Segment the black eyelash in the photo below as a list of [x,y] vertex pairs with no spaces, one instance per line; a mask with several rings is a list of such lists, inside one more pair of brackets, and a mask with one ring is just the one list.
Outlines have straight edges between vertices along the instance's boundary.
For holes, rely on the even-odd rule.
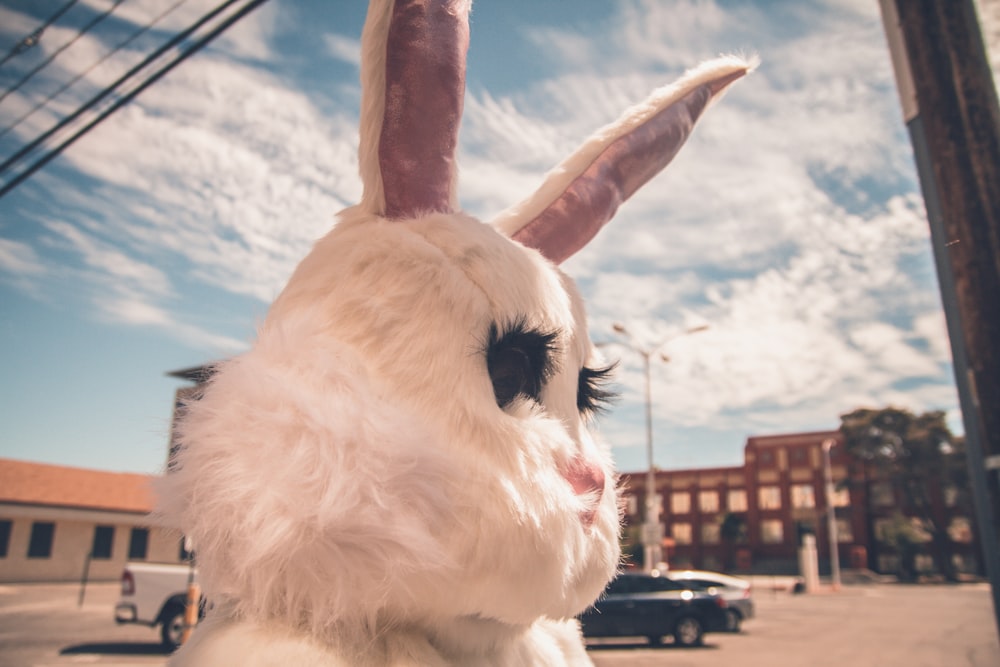
[[556,333],[529,328],[524,318],[519,318],[501,328],[494,323],[490,327],[486,348],[487,369],[492,383],[495,397],[499,406],[504,407],[513,401],[517,396],[522,395],[537,401],[544,383],[555,373]]
[[580,412],[586,415],[591,415],[604,412],[617,398],[617,394],[606,388],[617,366],[617,362],[603,368],[593,369],[586,367],[582,368],[579,374],[578,384],[577,405]]

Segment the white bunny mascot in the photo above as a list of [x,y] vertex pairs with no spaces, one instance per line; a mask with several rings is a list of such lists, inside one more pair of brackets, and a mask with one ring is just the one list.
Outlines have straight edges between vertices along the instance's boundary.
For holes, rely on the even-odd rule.
[[251,351],[223,364],[181,423],[179,460],[160,487],[162,517],[194,540],[203,590],[212,604],[206,619],[171,660],[172,666],[535,666],[590,665],[575,617],[595,600],[619,566],[619,514],[610,455],[586,430],[587,418],[605,395],[600,386],[607,373],[588,338],[583,305],[570,279],[555,266],[590,240],[624,200],[669,162],[713,98],[752,66],[736,57],[701,65],[593,137],[551,174],[535,194],[489,226],[457,211],[455,151],[463,98],[470,0],[372,0],[363,35],[363,90],[360,164],[365,190],[360,204],[342,213],[336,226],[303,260],[271,308]]

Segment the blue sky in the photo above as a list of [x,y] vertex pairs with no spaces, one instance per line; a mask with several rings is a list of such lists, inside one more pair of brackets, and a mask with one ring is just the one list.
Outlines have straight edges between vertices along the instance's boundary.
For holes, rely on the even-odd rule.
[[[460,148],[462,206],[485,221],[532,192],[546,172],[595,129],[701,60],[729,52],[758,53],[763,64],[711,110],[674,163],[627,204],[593,243],[562,266],[577,281],[588,303],[594,340],[625,342],[611,327],[622,321],[644,347],[664,341],[669,363],[653,361],[655,463],[663,469],[740,464],[746,436],[838,427],[840,414],[863,405],[947,410],[955,430],[960,429],[949,353],[923,209],[876,3],[872,0],[645,0],[479,0],[474,4],[466,105]],[[164,373],[236,354],[247,347],[270,302],[310,246],[361,193],[355,154],[359,95],[357,61],[364,2],[272,0],[205,51],[187,61],[0,201],[0,456],[114,470],[157,472],[164,463],[173,393],[182,384]],[[79,40],[37,79],[0,103],[0,126],[6,126],[172,1],[126,0],[94,34]],[[598,425],[624,471],[646,466],[640,357],[620,344],[605,349],[620,360],[620,403]],[[71,37],[107,0],[83,0],[45,34],[40,47],[0,66],[0,86],[5,88]],[[0,8],[0,51],[4,52],[63,4],[61,0],[5,1]],[[53,102],[56,113],[71,109],[141,56],[114,58]],[[3,159],[52,122],[48,110],[33,115],[0,138]],[[163,20],[164,32],[134,45],[145,50],[216,3],[189,0]]]

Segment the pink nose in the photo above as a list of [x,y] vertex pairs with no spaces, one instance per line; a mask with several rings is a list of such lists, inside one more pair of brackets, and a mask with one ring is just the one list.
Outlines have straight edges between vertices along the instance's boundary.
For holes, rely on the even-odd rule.
[[581,519],[585,525],[590,526],[595,518],[598,504],[603,493],[605,484],[605,473],[601,467],[577,455],[570,463],[563,474],[577,495],[593,494],[593,501],[589,508],[581,513]]

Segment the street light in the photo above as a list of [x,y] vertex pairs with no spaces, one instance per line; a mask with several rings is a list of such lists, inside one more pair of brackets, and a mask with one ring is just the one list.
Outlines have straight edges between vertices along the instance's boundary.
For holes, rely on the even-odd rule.
[[[655,471],[653,453],[653,439],[650,358],[668,343],[682,336],[705,331],[710,327],[706,324],[693,327],[667,338],[652,348],[643,348],[634,342],[634,337],[623,324],[616,322],[611,326],[616,333],[626,336],[631,341],[625,345],[642,357],[644,366],[645,387],[647,470],[645,508],[642,529],[642,542],[644,546],[644,569],[650,571],[663,560],[662,548],[663,530],[659,520],[660,504],[657,500],[655,485]],[[664,362],[670,361],[668,356],[660,355]]]
[[825,484],[826,509],[828,528],[828,535],[830,546],[831,570],[832,586],[833,590],[839,590],[841,583],[841,578],[839,556],[839,544],[834,505],[834,487],[832,478],[831,459],[831,450],[835,443],[834,439],[827,439],[822,442]]

